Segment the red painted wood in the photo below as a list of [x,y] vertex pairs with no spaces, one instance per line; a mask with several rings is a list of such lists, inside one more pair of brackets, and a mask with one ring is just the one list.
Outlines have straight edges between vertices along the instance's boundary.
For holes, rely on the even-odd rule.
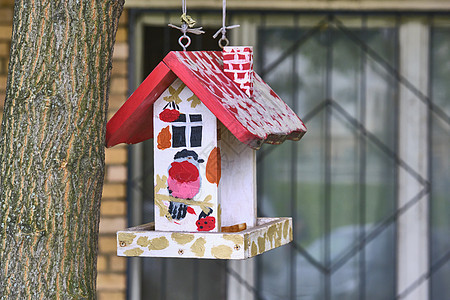
[[298,140],[306,133],[307,129],[303,122],[279,96],[271,89],[269,85],[262,80],[256,72],[254,74],[254,106],[256,111],[261,115],[264,110],[268,115],[262,115],[262,117],[266,123],[271,129],[271,133],[268,134],[264,142],[272,144],[281,144],[285,139],[294,140]]
[[300,119],[254,71],[254,91],[252,97],[248,97],[223,71],[222,52],[203,51],[195,52],[170,52],[164,59],[146,79],[108,123],[107,128],[107,147],[120,143],[136,143],[151,138],[153,134],[153,125],[152,116],[153,104],[161,94],[178,76],[189,88],[222,123],[242,142],[255,149],[259,148],[263,142],[275,144],[280,144],[286,139],[298,140],[305,134],[306,128]]
[[161,94],[177,77],[162,61],[149,75],[129,98],[125,103],[111,119],[107,124],[106,141],[106,146],[110,147],[120,143],[134,144],[148,139],[153,137],[153,104]]
[[306,131],[306,127],[296,114],[286,105],[266,83],[254,72],[254,92],[253,97],[249,98],[235,83],[224,74],[223,69],[222,52],[200,51],[196,52],[171,52],[165,57],[164,61],[169,67],[197,96],[226,127],[241,141],[257,150],[264,142],[276,144],[282,143],[286,139],[299,140]]
[[247,97],[245,93],[238,88],[236,84],[232,81],[223,73],[221,63],[221,52],[203,51],[197,51],[193,52],[170,52],[163,60],[169,67],[191,90],[220,121],[241,141],[253,147],[258,147],[261,145],[253,145],[252,143],[261,139],[260,137],[252,133],[237,120],[235,115],[231,110],[226,107],[227,100],[233,98],[237,101],[244,102]]

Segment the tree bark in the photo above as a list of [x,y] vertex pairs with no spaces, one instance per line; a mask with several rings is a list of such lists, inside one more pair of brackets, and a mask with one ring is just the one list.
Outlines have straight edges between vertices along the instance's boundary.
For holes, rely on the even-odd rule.
[[113,49],[119,19],[124,0],[16,0],[15,4],[6,100],[2,124],[0,152],[0,299],[95,299],[96,281],[96,264],[100,202],[104,173],[104,145],[107,105]]

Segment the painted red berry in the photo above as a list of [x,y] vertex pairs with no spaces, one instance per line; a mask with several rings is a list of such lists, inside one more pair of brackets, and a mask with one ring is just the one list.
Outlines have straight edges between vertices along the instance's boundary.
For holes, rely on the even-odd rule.
[[178,119],[180,114],[181,113],[177,110],[173,109],[164,109],[159,115],[160,120],[161,120],[165,122],[172,122]]
[[211,216],[209,216],[204,218],[203,218],[196,221],[197,229],[199,231],[209,231],[215,228],[215,218]]

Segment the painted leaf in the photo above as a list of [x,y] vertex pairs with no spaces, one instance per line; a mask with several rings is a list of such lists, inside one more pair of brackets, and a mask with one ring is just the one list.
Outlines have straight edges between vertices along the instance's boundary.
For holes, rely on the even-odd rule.
[[171,96],[165,96],[163,99],[168,102],[173,102],[178,105],[179,104],[183,101],[182,100],[179,96],[180,94],[186,86],[183,82],[177,89],[176,89],[171,86],[168,87],[168,88],[170,95]]
[[193,214],[196,215],[195,211],[192,207],[188,206],[190,207],[187,207],[187,211],[189,214]]
[[192,101],[191,103],[191,107],[194,108],[198,105],[202,103],[201,102],[198,97],[194,94],[186,100],[189,102]]
[[216,148],[212,149],[209,155],[206,167],[206,176],[207,180],[211,183],[216,183],[218,186],[221,176],[221,161],[220,150],[218,147],[214,147]]
[[171,135],[170,130],[168,125],[167,127],[163,128],[158,135],[157,140],[158,143],[157,148],[161,150],[163,150],[171,147]]

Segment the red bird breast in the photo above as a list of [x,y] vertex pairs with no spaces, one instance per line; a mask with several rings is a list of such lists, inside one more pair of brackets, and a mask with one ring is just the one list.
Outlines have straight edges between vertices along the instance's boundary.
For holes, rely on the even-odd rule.
[[184,161],[180,162],[173,162],[169,170],[169,176],[179,182],[191,182],[197,180],[199,176],[199,172],[197,167],[193,164],[187,161]]

